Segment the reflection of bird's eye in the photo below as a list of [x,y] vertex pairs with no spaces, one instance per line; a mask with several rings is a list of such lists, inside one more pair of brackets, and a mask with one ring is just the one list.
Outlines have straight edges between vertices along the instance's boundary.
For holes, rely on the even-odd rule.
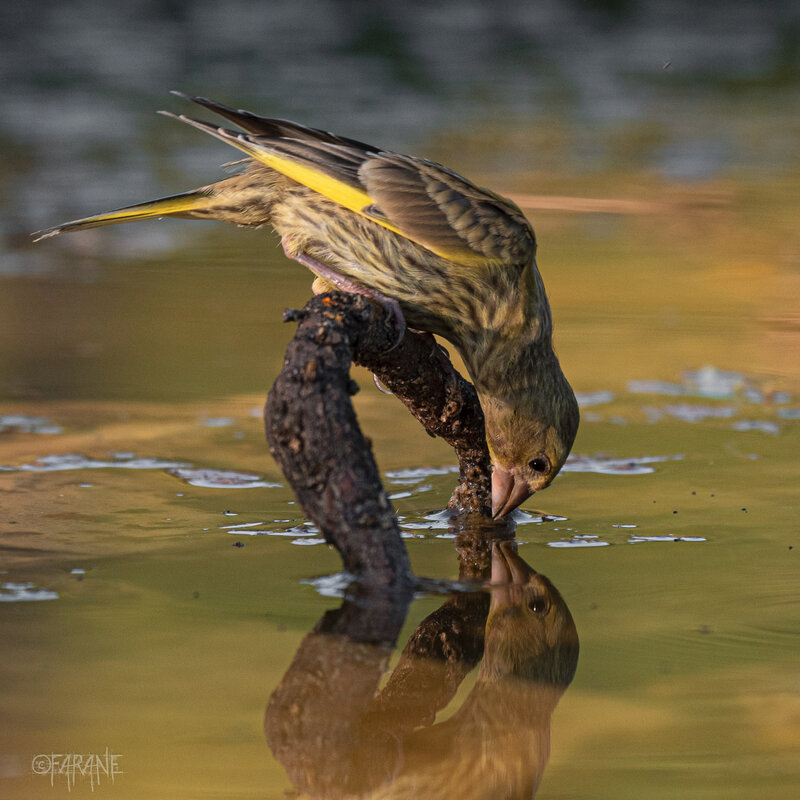
[[529,601],[528,605],[532,612],[536,614],[542,614],[546,612],[548,608],[548,603],[544,597],[535,597]]
[[529,464],[531,469],[536,472],[544,472],[548,469],[548,464],[547,459],[541,457],[537,457],[532,460]]

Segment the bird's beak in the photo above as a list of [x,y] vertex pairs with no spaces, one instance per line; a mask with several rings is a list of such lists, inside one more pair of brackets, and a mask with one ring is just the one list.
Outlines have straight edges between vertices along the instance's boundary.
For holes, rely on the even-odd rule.
[[512,472],[495,465],[492,475],[492,519],[499,519],[505,517],[515,509],[533,493],[529,488],[526,482],[518,477]]

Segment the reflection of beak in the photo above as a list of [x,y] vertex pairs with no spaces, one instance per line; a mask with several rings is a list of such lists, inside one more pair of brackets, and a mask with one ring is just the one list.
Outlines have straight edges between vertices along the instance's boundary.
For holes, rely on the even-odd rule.
[[499,519],[506,516],[533,494],[526,482],[511,472],[495,465],[492,475],[492,519]]
[[511,584],[526,585],[536,572],[518,555],[511,540],[502,540],[493,543],[492,554],[491,584]]
[[492,589],[491,607],[494,611],[511,606],[521,601],[521,593],[530,583],[532,578],[536,573],[516,552],[513,542],[508,540],[493,543],[492,552],[491,585]]

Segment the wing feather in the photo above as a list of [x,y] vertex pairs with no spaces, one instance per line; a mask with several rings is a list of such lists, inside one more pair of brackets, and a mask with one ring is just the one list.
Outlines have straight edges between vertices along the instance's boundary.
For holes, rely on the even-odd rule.
[[520,210],[511,202],[479,187],[439,164],[396,154],[382,153],[364,162],[360,170],[360,176],[368,193],[390,221],[406,235],[438,253],[454,260],[472,263],[527,263],[536,247],[532,229]]
[[451,170],[433,162],[379,150],[361,142],[283,120],[264,118],[243,110],[236,110],[203,98],[188,98],[232,121],[248,133],[241,133],[218,127],[182,115],[177,118],[233,145],[257,160],[343,206],[447,259],[468,265],[487,266],[503,264],[521,266],[529,262],[535,250],[533,231],[517,206],[510,201],[477,186]]
[[236,109],[204,97],[190,95],[173,90],[172,94],[202,106],[230,121],[249,133],[277,138],[290,138],[305,141],[325,142],[342,145],[366,151],[375,151],[374,147],[359,141],[283,119],[264,117],[243,109]]

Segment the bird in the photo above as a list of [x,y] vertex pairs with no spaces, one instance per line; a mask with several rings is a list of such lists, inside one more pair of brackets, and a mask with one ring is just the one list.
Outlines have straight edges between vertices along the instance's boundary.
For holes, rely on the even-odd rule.
[[36,241],[65,233],[118,223],[166,217],[218,220],[246,227],[270,226],[279,234],[285,255],[305,266],[331,287],[368,296],[385,305],[404,326],[441,336],[457,348],[476,390],[485,418],[486,440],[492,464],[491,517],[502,520],[534,493],[547,487],[565,464],[579,425],[578,403],[553,348],[551,310],[536,259],[537,243],[533,228],[515,203],[436,162],[398,153],[287,120],[264,117],[201,97],[173,92],[236,125],[237,131],[181,114],[159,111],[231,145],[245,154],[240,172],[197,189],[71,221],[36,233]]

